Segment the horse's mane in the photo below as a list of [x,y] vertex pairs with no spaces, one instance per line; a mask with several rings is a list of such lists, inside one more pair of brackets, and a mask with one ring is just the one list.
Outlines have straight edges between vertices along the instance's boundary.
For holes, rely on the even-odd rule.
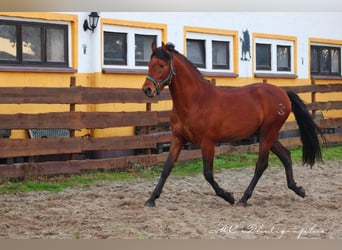
[[[176,47],[171,43],[167,43],[166,46],[167,50],[173,54],[175,54],[182,58],[183,62],[184,61],[196,71],[201,78],[205,79],[202,74],[194,64],[185,56],[174,48]],[[155,52],[152,53],[151,58],[154,56],[158,57],[158,58],[166,60],[170,60],[171,58],[171,56],[167,53],[163,51],[162,47],[158,47]]]

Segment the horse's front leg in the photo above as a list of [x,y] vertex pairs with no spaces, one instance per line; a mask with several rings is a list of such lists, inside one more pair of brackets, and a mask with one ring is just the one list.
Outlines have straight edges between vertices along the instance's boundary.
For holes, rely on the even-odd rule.
[[205,178],[210,184],[213,188],[217,196],[218,196],[229,202],[230,204],[234,204],[235,200],[233,194],[225,191],[220,187],[214,179],[213,174],[213,169],[214,149],[214,144],[212,143],[204,143],[206,144],[202,144],[201,149],[202,147],[203,168],[203,173]]
[[145,206],[150,207],[154,207],[155,205],[155,201],[160,195],[162,191],[162,189],[167,179],[170,174],[175,163],[179,155],[181,149],[184,145],[185,144],[184,140],[173,135],[171,139],[171,142],[169,154],[167,160],[164,165],[159,181],[152,194],[150,198],[145,202]]

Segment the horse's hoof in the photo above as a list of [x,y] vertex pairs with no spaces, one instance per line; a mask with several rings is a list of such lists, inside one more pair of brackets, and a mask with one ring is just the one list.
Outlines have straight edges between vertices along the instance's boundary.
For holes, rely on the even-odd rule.
[[225,191],[224,196],[223,198],[232,205],[236,202],[235,201],[233,194],[228,192],[226,192]]
[[247,201],[240,200],[238,203],[239,206],[247,207],[248,205]]
[[299,186],[295,192],[296,192],[296,195],[297,193],[300,197],[305,198],[306,193],[305,192],[304,188],[300,187]]
[[147,200],[145,203],[145,207],[155,207],[155,202],[151,200]]
[[305,198],[306,193],[305,192],[304,188],[300,186],[298,188],[295,184],[294,186],[289,186],[290,189],[294,191],[297,195],[303,198]]

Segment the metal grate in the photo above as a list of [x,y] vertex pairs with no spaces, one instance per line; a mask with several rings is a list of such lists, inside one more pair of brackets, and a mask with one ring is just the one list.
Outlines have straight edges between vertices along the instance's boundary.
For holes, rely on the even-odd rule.
[[0,129],[0,138],[9,138],[11,134],[11,130],[9,129]]
[[30,138],[55,138],[66,137],[70,137],[70,131],[67,129],[28,129],[28,131]]

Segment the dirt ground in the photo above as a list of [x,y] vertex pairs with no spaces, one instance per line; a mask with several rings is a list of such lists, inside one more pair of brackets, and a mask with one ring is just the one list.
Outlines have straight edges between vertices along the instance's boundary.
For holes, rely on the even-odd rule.
[[[85,238],[94,239],[117,238],[126,239],[187,238],[220,239],[224,238],[239,239],[281,239],[333,238],[342,239],[342,161],[329,161],[311,168],[298,165],[294,166],[294,173],[297,183],[305,188],[307,196],[303,199],[287,189],[284,170],[278,167],[267,169],[257,186],[248,207],[230,205],[220,198],[216,197],[213,191],[202,175],[190,177],[178,177],[171,175],[166,184],[162,194],[154,208],[144,208],[144,203],[157,182],[158,178],[148,180],[142,179],[120,182],[98,182],[86,188],[72,188],[59,193],[39,192],[12,194],[0,194],[0,239],[52,239]],[[221,171],[215,174],[216,180],[225,190],[233,192],[236,199],[240,199],[252,176],[254,168],[247,168]]]

